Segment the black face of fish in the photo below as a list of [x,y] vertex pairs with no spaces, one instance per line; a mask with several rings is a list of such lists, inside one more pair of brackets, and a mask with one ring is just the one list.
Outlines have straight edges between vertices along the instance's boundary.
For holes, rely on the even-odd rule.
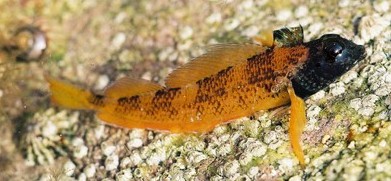
[[302,98],[305,98],[313,94],[326,87],[350,69],[365,57],[365,50],[364,46],[356,44],[335,34],[327,34],[318,39],[305,43],[305,46],[309,48],[309,56],[306,62],[303,66],[292,78],[292,84],[296,94]]

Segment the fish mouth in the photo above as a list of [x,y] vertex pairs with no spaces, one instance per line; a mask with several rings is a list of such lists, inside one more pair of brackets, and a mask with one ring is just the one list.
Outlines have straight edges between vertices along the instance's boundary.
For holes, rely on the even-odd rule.
[[350,62],[351,62],[353,66],[354,65],[356,64],[365,58],[367,55],[365,48],[363,45],[355,45],[351,47],[351,51],[352,55],[351,53],[352,58]]
[[355,51],[357,51],[359,55],[358,60],[360,60],[364,59],[367,55],[365,48],[363,45],[358,45],[356,49],[358,49]]

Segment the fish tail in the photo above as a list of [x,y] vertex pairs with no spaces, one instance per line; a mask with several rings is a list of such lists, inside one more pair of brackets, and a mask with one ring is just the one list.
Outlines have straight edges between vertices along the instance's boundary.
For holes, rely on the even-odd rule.
[[72,109],[76,109],[93,110],[97,108],[98,104],[94,103],[95,97],[97,98],[99,96],[94,95],[91,91],[85,90],[73,85],[63,81],[55,78],[45,74],[45,78],[48,83],[49,83],[49,87],[51,92],[51,101],[55,104],[64,107]]

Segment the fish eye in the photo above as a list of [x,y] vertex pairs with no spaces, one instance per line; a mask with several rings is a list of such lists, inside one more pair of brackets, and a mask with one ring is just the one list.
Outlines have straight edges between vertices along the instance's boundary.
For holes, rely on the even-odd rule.
[[340,43],[336,42],[329,42],[329,43],[325,45],[324,50],[324,51],[327,55],[329,63],[330,62],[331,63],[335,62],[336,59],[335,58],[339,55],[341,54],[344,49],[342,45]]

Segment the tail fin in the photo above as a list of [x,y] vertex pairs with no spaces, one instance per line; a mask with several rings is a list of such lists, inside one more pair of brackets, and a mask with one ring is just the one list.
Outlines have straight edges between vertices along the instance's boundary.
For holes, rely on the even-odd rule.
[[68,83],[55,78],[45,74],[45,78],[49,84],[50,85],[51,97],[52,102],[60,106],[61,106],[72,109],[84,109],[88,110],[95,109],[97,105],[95,105],[89,101],[94,96],[90,91],[81,89],[81,88],[75,86]]

